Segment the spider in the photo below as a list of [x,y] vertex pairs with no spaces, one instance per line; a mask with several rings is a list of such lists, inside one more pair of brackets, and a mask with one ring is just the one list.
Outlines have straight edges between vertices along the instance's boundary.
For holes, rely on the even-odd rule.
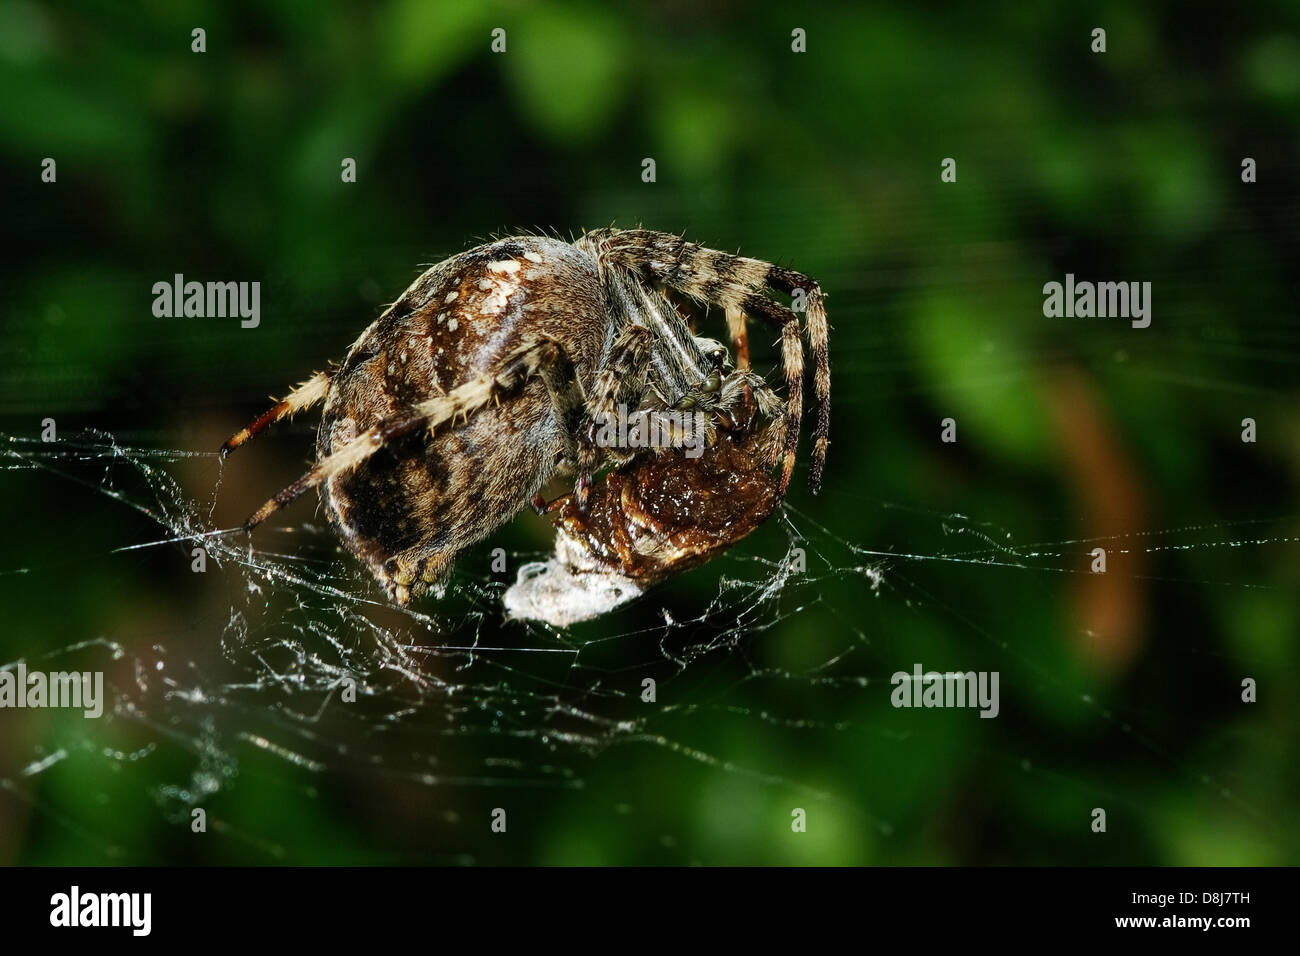
[[[533,235],[504,238],[470,249],[428,269],[354,342],[342,363],[307,380],[222,446],[223,457],[280,419],[323,402],[314,466],[245,521],[248,532],[303,493],[317,487],[331,524],[392,600],[403,605],[431,590],[440,595],[457,552],[484,538],[529,504],[553,515],[568,568],[617,575],[639,588],[707,558],[755,529],[782,501],[791,479],[802,416],[803,331],[814,355],[817,410],[810,487],[818,490],[828,441],[829,403],[828,325],[820,286],[805,275],[761,261],[708,249],[665,232],[608,228],[589,232],[573,242]],[[597,425],[622,408],[649,414],[689,411],[705,424],[704,452],[692,458],[680,447],[633,449],[597,442]],[[780,331],[785,402],[749,367],[747,318],[762,320]],[[682,299],[723,307],[736,359],[718,341],[695,334]],[[573,491],[547,505],[539,493],[556,474],[573,476]],[[788,294],[805,306],[806,331],[795,313],[765,293],[768,289]]]

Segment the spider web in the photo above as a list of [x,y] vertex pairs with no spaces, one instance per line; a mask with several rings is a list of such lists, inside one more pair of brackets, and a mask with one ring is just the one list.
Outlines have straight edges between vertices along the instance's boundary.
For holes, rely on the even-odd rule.
[[[25,660],[30,669],[104,671],[107,699],[104,721],[59,720],[0,777],[0,790],[84,849],[73,862],[135,862],[149,855],[108,820],[129,798],[103,782],[124,776],[150,795],[154,825],[187,831],[195,808],[207,808],[232,860],[295,860],[307,853],[287,828],[257,812],[240,813],[240,797],[288,786],[297,800],[324,801],[327,780],[364,805],[366,788],[384,786],[425,801],[436,824],[435,850],[410,850],[419,859],[484,860],[477,817],[491,807],[574,798],[620,754],[654,755],[655,766],[766,791],[785,806],[827,808],[880,841],[894,833],[892,813],[852,797],[833,775],[817,777],[762,762],[741,763],[696,741],[699,722],[723,720],[739,734],[792,733],[828,751],[849,734],[901,756],[916,743],[914,729],[864,726],[843,716],[867,692],[887,700],[891,662],[923,659],[903,634],[875,633],[872,608],[887,608],[924,628],[953,626],[965,634],[978,660],[1031,673],[1045,694],[1067,701],[1086,727],[1120,738],[1130,759],[1154,766],[1168,780],[1282,834],[1282,820],[1234,791],[1230,773],[1211,769],[1176,746],[1179,730],[1138,702],[1116,707],[1059,673],[1042,647],[1008,643],[989,620],[944,596],[953,574],[1003,574],[1033,588],[1054,576],[1086,574],[1086,554],[1100,542],[1118,555],[1289,546],[1284,521],[1194,525],[1111,538],[1018,543],[1010,532],[987,522],[875,500],[865,506],[907,512],[919,545],[913,550],[872,550],[839,537],[812,514],[788,503],[762,532],[690,575],[711,590],[702,601],[666,583],[624,611],[571,630],[504,620],[500,600],[513,574],[475,574],[487,562],[459,561],[447,598],[402,610],[387,603],[321,520],[293,520],[248,536],[212,523],[224,468],[216,453],[123,443],[108,433],[89,431],[51,443],[11,435],[4,440],[6,478],[62,483],[90,519],[126,511],[141,532],[104,551],[0,566],[7,583],[43,581],[89,563],[108,576],[141,574],[144,562],[191,563],[196,547],[205,553],[202,587],[208,595],[185,633],[154,634],[107,622],[101,632],[68,634],[58,650]],[[767,653],[772,636],[807,614],[831,623],[827,638],[796,668]],[[1062,778],[1048,753],[1007,752],[995,741],[983,744],[991,759],[1052,784]],[[42,790],[45,777],[70,769],[92,785],[84,801],[53,799]],[[769,687],[771,707],[736,702],[735,687]],[[859,602],[848,606],[825,599],[829,582],[853,584]],[[1259,588],[1250,580],[1181,581],[1187,587]],[[210,494],[186,486],[178,474],[196,464]],[[547,556],[544,551],[511,551],[510,570]],[[403,859],[405,851],[380,848],[369,859]],[[660,846],[675,859],[678,837],[667,833]],[[655,681],[657,701],[643,700],[645,678]],[[1096,782],[1075,778],[1070,785],[1089,793]]]

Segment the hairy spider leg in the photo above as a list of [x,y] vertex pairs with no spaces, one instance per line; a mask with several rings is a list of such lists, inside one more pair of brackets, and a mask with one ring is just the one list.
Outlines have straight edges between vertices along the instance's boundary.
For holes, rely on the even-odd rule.
[[809,482],[814,491],[820,488],[829,438],[830,393],[829,346],[829,324],[824,302],[824,294],[817,282],[806,275],[777,266],[772,266],[765,280],[766,286],[792,296],[796,289],[804,289],[807,334],[814,359],[814,392],[817,398],[818,417],[814,427],[814,452]]
[[[746,316],[742,308],[728,305],[725,310],[725,316],[729,334],[735,354],[736,366],[737,370],[747,373],[750,369],[750,358]],[[744,400],[747,407],[752,404],[752,392],[747,385],[744,392]]]
[[725,314],[729,333],[736,356],[736,367],[741,370],[748,371],[750,367],[749,347],[746,320],[746,316],[742,308],[729,305],[725,310]]
[[[619,399],[640,392],[644,380],[650,346],[654,335],[647,327],[631,324],[624,327],[613,342],[608,364],[597,376],[590,401],[584,400],[574,416],[565,418],[566,432],[576,441],[572,456],[577,472],[573,498],[580,511],[586,508],[592,477],[610,451],[596,446],[596,430],[604,418],[616,414]],[[542,500],[533,504],[541,514],[550,510],[551,504]],[[554,387],[548,384],[553,393],[563,384],[557,380]]]
[[623,328],[614,341],[607,366],[596,378],[590,410],[592,420],[615,413],[619,398],[640,393],[643,388],[649,349],[653,341],[653,333],[643,325],[629,324]]
[[232,436],[221,446],[220,452],[222,459],[259,434],[271,425],[285,417],[289,417],[320,402],[328,393],[332,374],[328,372],[318,372],[314,376],[293,389],[285,399],[277,403],[243,429]]

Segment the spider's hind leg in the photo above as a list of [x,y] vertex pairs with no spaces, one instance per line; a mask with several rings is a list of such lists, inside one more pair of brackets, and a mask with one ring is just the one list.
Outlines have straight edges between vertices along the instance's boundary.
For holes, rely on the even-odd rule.
[[351,472],[388,444],[422,428],[432,431],[444,423],[469,416],[501,394],[514,392],[534,375],[543,378],[568,435],[573,422],[579,422],[584,414],[580,387],[568,358],[561,346],[548,338],[520,347],[506,359],[495,373],[482,375],[453,389],[448,393],[414,405],[404,412],[383,421],[322,458],[300,478],[262,505],[244,524],[244,530],[250,531],[305,492],[336,476]]
[[300,384],[283,400],[276,404],[226,441],[219,450],[223,459],[232,452],[259,434],[271,425],[280,420],[312,406],[323,400],[328,393],[332,374],[328,372],[318,372],[310,379]]

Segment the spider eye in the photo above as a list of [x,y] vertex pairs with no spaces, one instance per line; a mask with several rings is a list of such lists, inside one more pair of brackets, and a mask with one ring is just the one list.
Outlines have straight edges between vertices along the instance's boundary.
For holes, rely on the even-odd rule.
[[718,369],[724,368],[728,363],[730,358],[727,348],[717,340],[696,336],[695,343],[699,350],[700,356],[712,366]]
[[715,368],[707,378],[703,387],[704,391],[710,393],[718,391],[721,386],[721,373]]

